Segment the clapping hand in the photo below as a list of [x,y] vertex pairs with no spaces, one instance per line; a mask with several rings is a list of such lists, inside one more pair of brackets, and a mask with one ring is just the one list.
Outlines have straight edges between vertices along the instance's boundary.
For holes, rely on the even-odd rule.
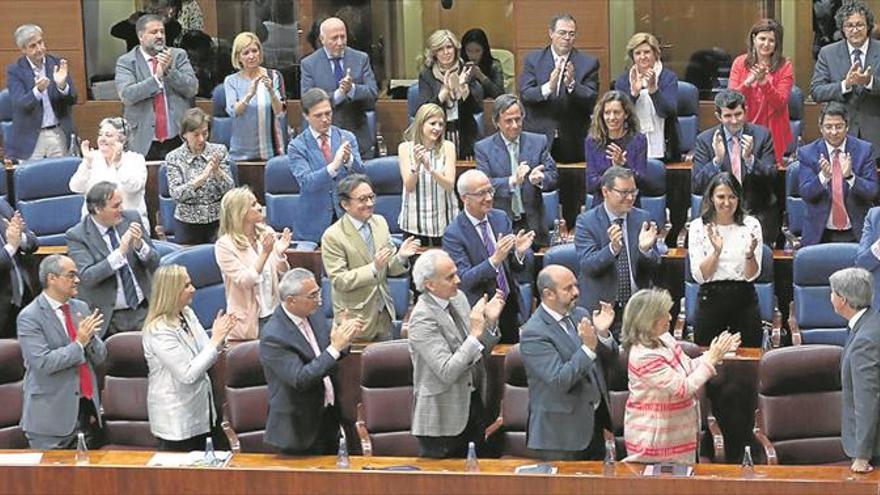
[[92,159],[92,150],[90,147],[90,140],[83,140],[80,144],[80,150],[83,158],[86,162],[86,166],[90,168]]
[[597,331],[603,338],[607,338],[610,334],[609,330],[615,318],[615,312],[612,304],[608,302],[600,301],[600,308],[592,312],[592,324]]
[[712,145],[715,156],[715,161],[718,163],[723,163],[726,153],[725,143],[722,131],[719,129],[714,132],[712,141]]
[[96,308],[91,314],[80,321],[77,328],[76,335],[76,340],[83,346],[87,345],[97,331],[99,330],[103,323],[103,316]]
[[285,251],[289,248],[292,237],[292,233],[291,228],[285,227],[282,232],[279,238],[275,241],[274,246],[275,252],[277,256],[283,258]]
[[223,309],[219,310],[215,319],[212,325],[212,334],[211,341],[216,348],[222,345],[228,335],[235,327],[237,320],[233,314],[225,313]]
[[466,65],[464,69],[459,73],[458,78],[458,87],[461,88],[466,87],[473,76],[473,71],[474,65]]
[[346,73],[344,77],[340,80],[338,88],[346,96],[351,90],[354,84],[352,79],[351,74],[350,68],[346,68]]
[[739,333],[732,334],[727,331],[724,331],[711,341],[708,352],[710,358],[714,364],[720,363],[726,353],[736,351],[741,343],[741,337]]
[[41,92],[45,91],[51,81],[46,77],[42,75],[38,75],[40,76],[35,77],[35,87]]
[[[495,325],[498,321],[505,304],[504,293],[500,290],[496,290],[495,295],[485,304],[485,313],[484,311],[486,323],[490,326]],[[486,297],[484,294],[484,300]]]
[[614,166],[622,166],[626,165],[627,154],[625,150],[621,148],[615,143],[610,143],[606,148],[606,157],[611,161]]
[[716,255],[720,255],[723,249],[724,242],[724,238],[717,230],[714,224],[710,223],[706,225],[706,234],[713,248]]
[[841,169],[842,176],[844,180],[848,179],[853,175],[852,170],[852,161],[851,154],[847,152],[839,153],[839,158]]
[[499,239],[496,244],[496,248],[495,252],[491,257],[491,264],[496,267],[500,266],[509,254],[511,249],[513,249],[517,239],[517,237],[512,234],[507,234]]
[[758,247],[759,243],[758,244],[758,239],[754,234],[750,234],[750,244],[747,251],[746,255],[751,257],[753,260],[756,255],[756,251]]
[[386,268],[394,251],[391,247],[386,247],[382,248],[375,253],[374,260],[374,264],[376,271],[380,272]]
[[420,248],[421,242],[419,239],[413,236],[414,237],[409,237],[403,241],[397,254],[403,259],[407,259],[414,255],[418,250]]
[[754,147],[754,137],[750,135],[744,133],[742,134],[741,143],[742,156],[743,161],[747,161],[751,159],[753,153]]
[[822,154],[821,152],[818,164],[819,164],[820,172],[826,179],[826,180],[830,180],[832,176],[832,168],[831,164],[823,152]]
[[598,337],[595,329],[593,325],[587,317],[583,317],[577,325],[577,330],[583,344],[593,351],[596,349],[598,342]]
[[340,146],[337,150],[333,160],[337,163],[337,171],[339,166],[348,164],[351,158],[351,143],[346,140]]
[[654,221],[649,222],[645,221],[642,225],[639,235],[639,249],[644,252],[648,251],[656,244],[658,233],[657,225]]
[[130,245],[134,247],[134,249],[138,250],[142,248],[143,242],[143,230],[139,222],[132,222],[127,230],[126,235],[130,235]]
[[58,65],[54,67],[53,75],[53,79],[56,85],[60,90],[64,90],[67,86],[68,68],[68,61],[65,59],[61,59]]
[[634,64],[629,71],[629,80],[631,88],[630,92],[633,97],[637,97],[642,89],[642,83],[643,81],[638,71],[638,67]]
[[851,66],[846,76],[845,81],[846,85],[849,87],[856,85],[866,85],[872,80],[872,68],[869,66],[862,70],[859,64],[856,63]]
[[563,82],[567,89],[574,85],[574,75],[575,71],[574,66],[572,62],[568,62],[565,67],[564,78]]
[[359,318],[348,318],[332,326],[330,337],[330,343],[338,352],[342,352],[354,339],[363,329],[363,321]]
[[472,307],[469,316],[469,335],[477,338],[482,335],[486,324],[486,314],[487,298],[484,294]]
[[521,185],[530,171],[530,168],[527,161],[523,161],[519,163],[516,169],[515,175],[513,177],[513,183],[517,186]]
[[545,165],[541,164],[531,170],[528,177],[530,183],[540,188],[544,179],[544,171]]
[[532,246],[535,236],[535,231],[529,231],[519,230],[515,238],[515,254],[518,258],[522,258],[527,250]]
[[5,234],[6,243],[10,245],[13,249],[13,253],[17,252],[21,245],[22,234],[25,230],[24,220],[20,212],[16,211],[8,223]]
[[619,253],[622,248],[623,238],[623,232],[621,226],[616,223],[612,223],[609,227],[607,231],[610,241],[610,247],[614,255],[620,254]]
[[551,92],[555,93],[557,88],[559,84],[559,78],[563,77],[563,73],[565,70],[562,59],[555,66],[551,72],[549,81]]
[[643,74],[642,72],[643,83],[647,88],[650,93],[655,93],[657,90],[657,82],[653,68],[647,68]]
[[425,146],[419,143],[416,143],[413,148],[413,153],[417,164],[424,168],[426,172],[430,172],[431,166],[429,152]]
[[170,50],[166,49],[157,54],[156,57],[159,63],[158,63],[155,71],[156,77],[161,78],[169,72],[171,67],[172,57]]

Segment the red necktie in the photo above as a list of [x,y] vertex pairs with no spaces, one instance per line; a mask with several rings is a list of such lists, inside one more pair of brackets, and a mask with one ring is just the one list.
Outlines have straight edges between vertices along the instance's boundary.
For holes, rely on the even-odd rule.
[[326,162],[329,164],[332,160],[332,154],[330,146],[329,138],[328,138],[327,134],[323,134],[319,137],[321,138],[321,143],[320,147]]
[[832,224],[836,230],[846,230],[847,216],[844,200],[842,167],[840,163],[839,156],[840,150],[835,149],[832,154],[832,176],[831,181],[832,203],[832,208],[831,212],[832,218]]
[[732,173],[740,183],[742,183],[741,164],[741,149],[738,137],[733,136],[731,139],[731,146],[730,155]]
[[[90,399],[93,397],[93,386],[87,361],[82,364],[79,367],[80,386],[83,397]],[[69,304],[65,303],[60,307],[65,318],[65,324],[67,332],[73,342],[76,338],[76,329],[73,322]]]
[[[165,101],[164,88],[153,98],[153,108],[156,119],[155,132],[156,141],[163,142],[168,138],[167,117],[165,105]],[[155,74],[157,68],[158,60],[155,58],[151,58],[150,62],[153,73]]]

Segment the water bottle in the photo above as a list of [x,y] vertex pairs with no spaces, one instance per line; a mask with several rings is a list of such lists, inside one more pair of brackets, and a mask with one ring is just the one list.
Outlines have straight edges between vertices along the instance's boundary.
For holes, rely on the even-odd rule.
[[350,459],[347,448],[346,440],[343,436],[339,440],[336,464],[337,469],[350,469]]
[[69,143],[68,156],[75,157],[82,157],[79,141],[75,133],[71,133]]
[[753,458],[752,457],[750,445],[746,445],[744,451],[742,463],[742,477],[747,478],[751,478],[755,475]]
[[203,459],[206,465],[213,465],[216,461],[216,457],[212,437],[209,435],[206,440],[205,447],[204,455]]
[[550,234],[550,245],[555,246],[561,243],[560,234],[560,223],[559,219],[554,219],[553,228]]
[[608,439],[605,443],[605,454],[603,466],[603,472],[604,476],[615,476],[615,463],[616,461],[615,456],[616,446],[614,440]]
[[90,461],[86,440],[83,432],[77,432],[77,448],[75,456],[75,465],[88,465]]
[[380,133],[376,138],[376,143],[377,155],[380,157],[386,157],[388,153],[387,150],[387,146],[385,142],[384,138]]
[[783,251],[785,255],[793,255],[794,251],[794,245],[790,236],[785,236],[784,246],[783,247]]
[[465,463],[465,471],[470,472],[479,472],[479,463],[476,455],[475,442],[469,442],[468,445],[467,457]]

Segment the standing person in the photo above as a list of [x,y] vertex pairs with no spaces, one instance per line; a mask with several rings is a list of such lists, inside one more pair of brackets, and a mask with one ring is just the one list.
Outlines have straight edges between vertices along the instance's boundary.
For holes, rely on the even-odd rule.
[[41,450],[77,448],[77,432],[83,432],[89,447],[94,449],[100,445],[101,414],[100,397],[95,369],[106,360],[107,351],[99,335],[103,317],[96,309],[93,313],[85,302],[75,299],[79,282],[76,264],[66,256],[54,254],[47,257],[40,263],[39,278],[44,291],[17,315],[18,338],[25,366],[21,425],[31,449]]
[[18,27],[14,34],[14,40],[22,55],[16,62],[6,67],[6,81],[12,108],[12,124],[9,138],[4,144],[6,156],[22,161],[62,156],[68,151],[69,138],[74,131],[72,115],[77,95],[70,76],[68,61],[47,53],[41,27],[31,24],[25,24]]
[[16,338],[16,318],[20,311],[30,303],[39,292],[39,282],[33,276],[37,261],[35,254],[39,246],[39,241],[36,236],[27,226],[20,212],[15,211],[5,200],[0,199],[0,338]]
[[212,332],[210,338],[190,306],[195,290],[185,267],[178,265],[165,265],[156,270],[151,297],[151,303],[142,332],[144,354],[148,367],[147,407],[151,433],[159,440],[159,450],[188,452],[194,450],[204,450],[207,438],[212,437],[216,443],[221,437],[218,411],[212,392],[212,386],[208,371],[216,361],[228,335],[235,326],[235,318],[221,310],[212,325]]
[[504,76],[501,62],[492,56],[486,32],[479,28],[474,28],[464,33],[461,40],[460,58],[464,61],[465,66],[472,66],[472,76],[482,85],[484,98],[496,98],[505,92]]
[[185,50],[167,47],[163,17],[153,14],[145,14],[137,20],[136,30],[140,44],[118,58],[116,65],[115,80],[117,91],[123,103],[123,115],[133,129],[129,138],[129,149],[145,156],[147,160],[163,160],[167,154],[181,144],[179,124],[185,111],[193,105],[193,100],[198,90],[198,81]]
[[792,86],[794,82],[792,62],[782,54],[783,38],[783,26],[773,19],[761,19],[752,26],[748,35],[747,52],[738,56],[732,64],[728,87],[745,95],[747,112],[746,120],[769,129],[772,139],[776,163],[782,163],[785,151],[793,139],[791,131],[788,103]]
[[[880,287],[880,207],[872,207],[868,212],[865,219],[858,250],[855,261],[855,265],[871,272],[874,278],[874,287]],[[880,290],[875,290],[873,296],[873,301],[871,305],[875,309],[880,308]]]
[[423,247],[440,246],[443,233],[448,225],[458,213],[458,201],[454,193],[456,169],[456,154],[454,142],[444,139],[445,124],[445,113],[438,105],[427,103],[419,108],[413,122],[405,133],[405,141],[399,145],[398,150],[400,173],[403,180],[403,200],[398,222],[403,231],[419,239]]
[[227,114],[233,119],[229,153],[232,160],[265,160],[284,154],[284,145],[281,125],[285,122],[282,118],[286,113],[284,82],[280,72],[263,67],[263,55],[261,41],[252,32],[242,32],[236,36],[233,42],[231,57],[232,66],[239,71],[229,75],[223,80]]
[[569,14],[559,14],[552,17],[549,24],[550,46],[531,52],[526,57],[520,79],[520,95],[525,106],[525,130],[545,134],[551,145],[551,153],[557,162],[571,163],[584,161],[583,146],[599,87],[599,61],[573,47],[577,32],[575,19]]

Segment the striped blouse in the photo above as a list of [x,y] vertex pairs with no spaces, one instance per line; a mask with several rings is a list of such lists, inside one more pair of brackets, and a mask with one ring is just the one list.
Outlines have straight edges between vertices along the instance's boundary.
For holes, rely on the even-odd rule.
[[[458,213],[458,201],[453,191],[447,191],[423,168],[419,166],[416,186],[412,192],[403,191],[402,207],[398,221],[400,228],[404,231],[412,234],[429,237],[442,237],[447,226]],[[441,174],[446,166],[443,154],[430,150],[430,157],[431,168]],[[413,150],[414,146],[409,145],[410,163],[417,164]]]

